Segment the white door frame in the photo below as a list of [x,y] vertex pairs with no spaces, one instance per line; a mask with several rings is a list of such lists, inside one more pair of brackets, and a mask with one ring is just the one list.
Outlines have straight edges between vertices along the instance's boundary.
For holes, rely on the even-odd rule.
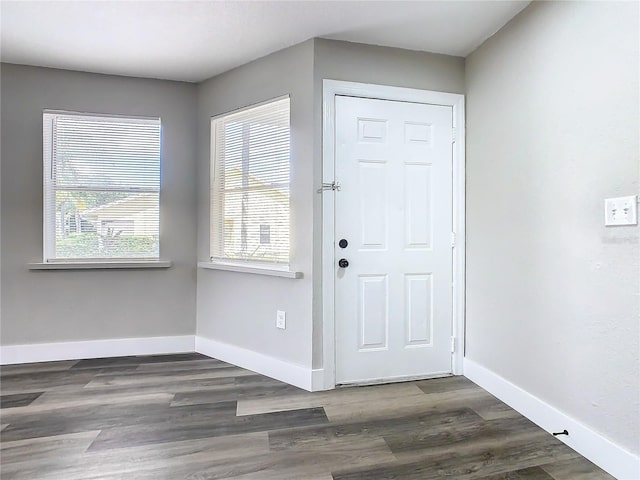
[[[457,376],[462,374],[464,350],[465,316],[465,146],[464,95],[423,90],[323,79],[323,183],[331,184],[335,178],[334,166],[335,158],[335,96],[341,95],[447,106],[451,106],[453,111],[454,144],[453,153],[453,240],[455,244],[453,251],[453,290],[452,349],[452,373]],[[335,196],[330,189],[323,193],[322,207],[323,227],[322,260],[323,352],[323,373],[322,378],[315,377],[313,390],[335,389],[335,280],[334,276],[335,253],[334,246]]]

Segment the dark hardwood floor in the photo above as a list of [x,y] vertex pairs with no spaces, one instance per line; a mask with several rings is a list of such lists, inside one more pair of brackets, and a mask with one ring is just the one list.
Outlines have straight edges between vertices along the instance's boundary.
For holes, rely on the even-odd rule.
[[507,480],[596,480],[613,478],[465,378],[457,377],[377,386],[344,388],[328,392],[310,393],[226,363],[196,354],[115,358],[17,365],[1,367],[1,474],[2,480],[80,480],[99,479],[172,480],[177,479],[200,480],[233,478],[237,480],[460,479]]

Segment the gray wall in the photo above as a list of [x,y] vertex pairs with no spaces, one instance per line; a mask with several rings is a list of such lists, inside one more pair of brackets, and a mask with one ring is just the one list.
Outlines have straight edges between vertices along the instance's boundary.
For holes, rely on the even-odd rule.
[[[1,137],[2,177],[1,195],[2,323],[1,341],[3,345],[136,337],[193,334],[195,329],[195,162],[195,84],[139,79],[3,64],[1,69],[2,127]],[[175,262],[170,269],[132,270],[28,271],[27,263],[42,260],[42,109],[55,109],[143,116],[160,116],[162,120],[161,256]]]
[[604,228],[603,198],[639,193],[639,163],[638,4],[605,2],[536,2],[467,58],[467,357],[489,369],[631,451],[640,453],[639,376],[639,227]]
[[[315,129],[314,142],[314,168],[315,188],[319,187],[322,181],[322,80],[327,79],[386,85],[455,93],[464,93],[464,58],[392,48],[321,39],[316,39],[314,54],[314,125]],[[319,368],[322,364],[322,286],[321,282],[322,264],[322,200],[320,195],[315,195],[313,209],[314,221],[314,291],[313,366]]]
[[[291,237],[291,269],[303,272],[303,279],[289,279],[245,273],[203,269],[198,269],[197,296],[197,332],[200,336],[244,348],[306,367],[311,367],[312,289],[313,134],[312,112],[313,108],[313,41],[301,44],[257,60],[200,84],[198,90],[198,259],[206,262],[209,257],[209,229],[210,117],[269,99],[289,94],[291,103]],[[276,310],[287,311],[287,330],[275,329]]]
[[[461,58],[328,40],[314,39],[255,61],[207,81],[198,88],[198,259],[206,261],[209,255],[209,183],[210,117],[222,113],[289,93],[291,97],[292,149],[291,192],[292,220],[292,268],[304,272],[303,280],[293,280],[250,274],[198,269],[197,322],[198,335],[245,348],[307,367],[321,368],[322,364],[321,246],[322,242],[321,196],[315,192],[322,181],[321,135],[322,129],[322,82],[324,78],[410,87],[453,92],[464,92],[464,62]],[[287,310],[287,329],[283,331],[275,328],[276,310]]]

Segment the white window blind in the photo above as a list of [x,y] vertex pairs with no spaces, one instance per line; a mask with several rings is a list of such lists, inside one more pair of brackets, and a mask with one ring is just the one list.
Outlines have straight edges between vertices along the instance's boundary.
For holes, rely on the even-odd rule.
[[160,128],[160,118],[131,118],[62,112],[45,111],[43,115],[44,201],[44,261],[68,261],[76,259],[113,259],[124,258],[157,259],[159,255]]
[[228,260],[245,263],[266,263],[287,265],[289,261],[290,235],[290,216],[289,193],[290,167],[290,103],[288,97],[212,119],[211,132],[212,145],[211,220],[211,261]]

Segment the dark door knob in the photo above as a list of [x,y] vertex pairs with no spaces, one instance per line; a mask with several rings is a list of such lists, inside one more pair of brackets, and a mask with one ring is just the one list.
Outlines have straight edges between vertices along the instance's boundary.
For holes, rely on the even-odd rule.
[[348,241],[345,239],[341,239],[339,242],[339,247],[344,249],[345,248],[348,246]]
[[348,260],[343,258],[338,261],[338,264],[340,268],[346,268],[349,266],[349,262]]

